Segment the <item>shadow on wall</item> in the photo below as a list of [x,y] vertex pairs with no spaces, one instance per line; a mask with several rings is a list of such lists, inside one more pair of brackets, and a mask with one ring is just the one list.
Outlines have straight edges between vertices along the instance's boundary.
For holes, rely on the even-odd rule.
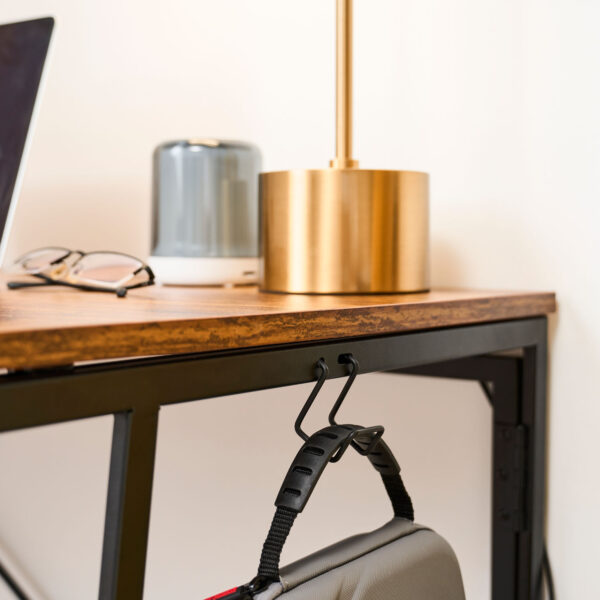
[[11,233],[5,265],[11,264],[18,256],[32,249],[47,246],[61,246],[86,250],[113,250],[129,253],[144,258],[148,255],[150,222],[149,191],[127,181],[89,185],[50,185],[41,188],[25,189],[16,209],[15,226]]
[[[556,274],[552,256],[543,250],[546,246],[540,238],[551,234],[547,230],[531,228],[529,211],[536,207],[521,206],[518,213],[514,209],[500,210],[495,204],[485,205],[485,211],[471,211],[463,210],[457,215],[456,211],[435,210],[432,218],[431,253],[432,283],[434,287],[462,287],[484,289],[494,289],[537,290],[554,289],[556,284]],[[532,281],[537,282],[532,289]]]
[[466,278],[465,269],[461,267],[461,262],[458,254],[451,243],[446,240],[440,239],[434,239],[431,244],[431,277],[432,287],[459,287],[463,285]]

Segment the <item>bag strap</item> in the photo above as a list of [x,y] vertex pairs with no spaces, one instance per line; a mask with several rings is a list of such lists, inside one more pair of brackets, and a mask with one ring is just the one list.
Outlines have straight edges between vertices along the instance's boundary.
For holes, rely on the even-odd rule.
[[414,513],[412,503],[400,476],[400,468],[389,447],[381,438],[383,427],[364,428],[356,425],[333,425],[320,430],[308,438],[296,456],[285,478],[275,502],[276,511],[263,547],[257,576],[249,586],[251,590],[264,589],[269,583],[279,580],[279,565],[282,550],[296,517],[304,508],[328,462],[337,462],[351,443],[362,454],[366,455],[373,466],[381,475],[386,490],[391,501],[395,516],[414,521]]

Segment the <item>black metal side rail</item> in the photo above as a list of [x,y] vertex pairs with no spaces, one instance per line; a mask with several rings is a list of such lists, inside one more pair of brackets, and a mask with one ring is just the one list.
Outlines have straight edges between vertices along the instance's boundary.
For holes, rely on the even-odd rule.
[[[330,366],[330,377],[346,376],[346,366],[337,362],[340,355],[350,353],[360,361],[361,372],[391,371],[484,381],[493,396],[494,422],[492,600],[537,600],[540,591],[543,553],[545,474],[547,318],[538,318],[346,340],[257,348],[238,351],[106,363],[55,371],[31,371],[0,377],[0,432],[110,414],[114,414],[114,421],[99,596],[100,600],[135,600],[142,599],[158,421],[159,406],[309,382],[315,379],[314,363],[322,356]],[[515,358],[484,356],[493,353],[521,348],[522,354]]]

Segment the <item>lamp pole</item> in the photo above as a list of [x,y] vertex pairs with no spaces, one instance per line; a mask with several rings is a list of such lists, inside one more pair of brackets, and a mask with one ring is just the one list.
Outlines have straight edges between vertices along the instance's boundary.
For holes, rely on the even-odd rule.
[[337,34],[336,53],[336,158],[329,164],[334,168],[353,168],[358,166],[358,161],[352,158],[352,121],[353,89],[353,0],[337,0],[336,23]]

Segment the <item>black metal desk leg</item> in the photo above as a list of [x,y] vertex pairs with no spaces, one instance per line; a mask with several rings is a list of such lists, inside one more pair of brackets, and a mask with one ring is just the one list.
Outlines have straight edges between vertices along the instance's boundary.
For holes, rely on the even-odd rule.
[[540,594],[544,548],[546,476],[546,405],[547,351],[546,330],[538,346],[525,349],[523,360],[522,399],[522,420],[528,431],[528,454],[526,458],[527,484],[525,491],[525,514],[529,516],[525,531],[520,537],[520,555],[525,557],[524,571],[519,579],[519,598],[530,598],[534,600],[541,598]]
[[141,600],[143,595],[144,576],[150,514],[153,474],[158,422],[158,406],[148,411],[137,410],[115,414],[107,502],[99,596],[100,600]]
[[493,406],[493,477],[492,520],[492,600],[540,600],[544,546],[545,504],[547,333],[547,319],[538,319],[532,334],[532,338],[520,357],[496,356],[481,356],[401,369],[398,373],[472,380],[487,382]]
[[546,432],[546,396],[547,350],[546,331],[545,326],[540,329],[538,344],[524,348],[523,357],[517,361],[519,368],[515,376],[507,376],[494,381],[494,486],[493,509],[493,600],[536,600],[540,598],[544,544]]
[[522,362],[520,358],[499,363],[493,378],[488,378],[493,387],[493,468],[492,477],[493,483],[492,506],[492,600],[525,600],[529,597],[517,594],[518,584],[525,561],[519,547],[519,537],[526,527],[524,497],[526,482],[525,460],[527,437],[527,432],[521,421],[521,382]]
[[504,376],[494,380],[494,434],[493,553],[493,600],[537,600],[540,596],[544,542],[546,424],[546,379],[547,365],[546,330],[542,328],[537,345],[525,348],[522,359],[518,359],[518,370],[512,375],[508,369]]

